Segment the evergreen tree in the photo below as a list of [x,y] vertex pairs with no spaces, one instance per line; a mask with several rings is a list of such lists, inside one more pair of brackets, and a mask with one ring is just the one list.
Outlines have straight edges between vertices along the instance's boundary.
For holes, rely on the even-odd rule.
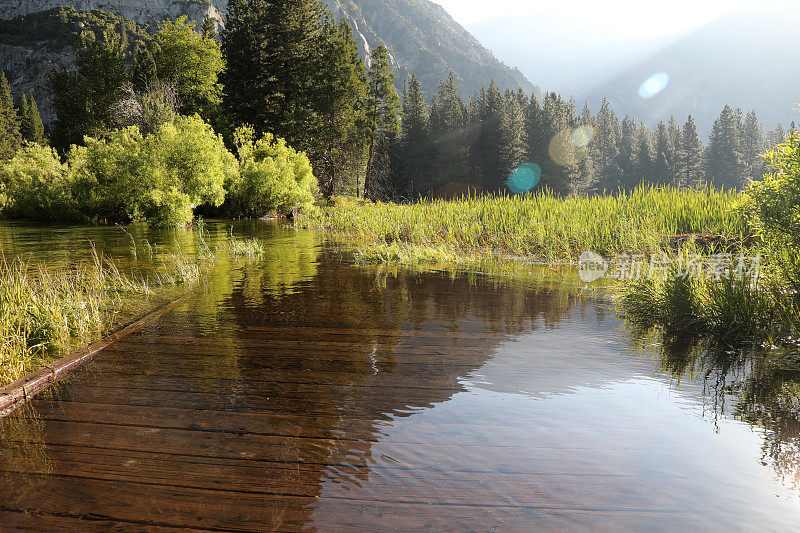
[[212,39],[216,40],[217,36],[216,24],[207,14],[204,18],[201,28],[201,34],[208,39]]
[[637,165],[636,186],[645,181],[651,182],[662,178],[653,178],[653,169],[655,157],[652,135],[644,123],[640,122],[637,132],[637,150],[636,161]]
[[125,54],[122,42],[118,35],[110,31],[105,31],[101,40],[97,38],[93,32],[84,32],[76,49],[76,57],[75,70],[63,68],[58,71],[52,71],[49,81],[57,117],[53,132],[53,144],[64,151],[72,144],[78,144],[82,142],[84,135],[100,136],[110,128],[112,120],[111,111],[112,105],[124,97],[124,85],[129,82],[129,76],[125,64]]
[[8,159],[12,157],[21,144],[22,138],[20,131],[20,121],[11,93],[10,86],[4,72],[0,71],[0,160]]
[[371,194],[371,184],[373,172],[373,161],[375,157],[376,144],[384,150],[388,147],[389,143],[385,142],[384,137],[394,138],[399,135],[401,107],[399,98],[394,87],[395,76],[389,64],[387,48],[382,44],[371,51],[371,63],[368,75],[369,88],[368,92],[367,115],[370,139],[370,143],[364,187],[364,196],[369,198]]
[[309,150],[323,191],[327,194],[334,194],[349,182],[353,185],[351,193],[358,193],[360,176],[366,165],[368,134],[366,69],[358,54],[358,48],[349,25],[344,18],[337,23],[330,17],[326,17],[321,26],[318,77],[318,93],[314,102],[314,110],[319,121],[306,125],[315,134],[308,142]]
[[671,116],[667,126],[667,132],[669,140],[669,145],[671,152],[669,176],[671,183],[678,185],[678,177],[679,153],[682,145],[682,131],[674,116]]
[[779,123],[775,128],[768,133],[767,138],[767,149],[770,149],[781,143],[785,142],[786,138],[786,133],[781,123]]
[[404,92],[403,99],[402,139],[402,162],[401,169],[402,181],[400,185],[401,194],[408,194],[416,197],[424,188],[429,175],[430,163],[430,130],[428,108],[419,80],[414,73]]
[[621,138],[621,125],[615,113],[610,107],[608,100],[604,99],[595,120],[596,124],[596,131],[591,145],[591,154],[594,165],[596,178],[594,188],[598,190],[614,190],[619,186],[621,172],[618,164]]
[[732,110],[727,104],[713,126],[708,147],[705,153],[706,157],[706,180],[717,186],[738,187],[742,185],[741,175],[742,163],[742,158],[740,150],[740,140],[739,117],[736,111]]
[[222,52],[227,65],[223,80],[226,89],[224,106],[235,124],[252,124],[259,133],[268,131],[285,138],[296,148],[307,150],[316,127],[310,127],[316,119],[316,101],[319,82],[319,40],[324,10],[319,0],[231,0],[228,4],[226,26],[222,34]]
[[741,134],[741,141],[740,146],[743,166],[742,173],[742,180],[755,179],[760,179],[763,175],[765,170],[765,165],[762,155],[766,151],[763,127],[759,121],[755,110],[751,110],[745,117]]
[[655,140],[655,149],[652,170],[649,176],[650,181],[661,184],[665,184],[673,182],[674,174],[674,162],[675,148],[673,144],[673,139],[670,134],[668,127],[660,121],[656,129]]
[[638,160],[638,129],[634,120],[627,116],[622,120],[621,131],[620,145],[617,162],[620,172],[617,187],[626,190],[630,190],[638,184],[639,161]]
[[548,156],[547,151],[547,145],[549,141],[546,137],[547,133],[543,129],[543,114],[541,106],[538,99],[535,94],[530,97],[528,108],[525,111],[525,118],[523,136],[523,140],[525,144],[525,156],[527,161],[537,164],[541,167]]
[[44,140],[44,128],[35,99],[32,96],[29,101],[24,93],[21,100],[21,126],[20,130],[23,139],[34,143],[43,144]]
[[524,161],[525,147],[523,139],[524,135],[524,109],[521,104],[525,102],[520,99],[518,93],[507,90],[505,97],[504,108],[500,119],[499,136],[499,174],[501,178],[506,178]]
[[501,138],[501,124],[504,120],[505,106],[505,99],[493,78],[488,88],[483,92],[480,104],[480,127],[476,144],[473,148],[479,159],[479,179],[483,188],[489,190],[496,190],[500,188],[503,181],[500,156]]
[[586,150],[580,150],[575,147],[572,141],[572,132],[578,123],[575,109],[574,101],[565,102],[561,95],[551,92],[545,96],[538,126],[540,133],[538,139],[539,146],[538,150],[543,151],[541,164],[542,172],[541,184],[551,190],[556,194],[568,194],[574,190],[579,180],[579,163]]
[[464,182],[469,172],[467,167],[468,151],[467,146],[469,141],[467,131],[467,109],[460,97],[454,74],[450,72],[447,80],[440,83],[438,91],[432,102],[430,120],[433,145],[433,158],[434,188],[438,189],[444,185],[454,182]]
[[703,146],[699,138],[693,118],[690,114],[683,128],[681,139],[681,145],[678,152],[677,181],[678,186],[696,188],[701,186],[704,180],[703,159]]

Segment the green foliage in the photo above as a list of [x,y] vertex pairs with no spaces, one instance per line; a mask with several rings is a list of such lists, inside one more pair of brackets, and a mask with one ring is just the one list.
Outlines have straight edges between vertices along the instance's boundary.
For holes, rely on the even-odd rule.
[[0,161],[11,158],[19,147],[22,139],[20,132],[20,122],[7,79],[4,72],[0,71]]
[[239,176],[231,185],[231,208],[233,216],[260,217],[271,214],[289,214],[299,211],[311,212],[317,191],[317,181],[313,174],[311,165],[306,155],[288,146],[285,140],[268,133],[255,141],[254,128],[244,127],[237,130],[235,134],[239,157]]
[[87,220],[107,222],[124,222],[140,220],[159,226],[176,226],[186,224],[192,220],[194,208],[202,204],[221,205],[225,197],[224,184],[234,182],[237,171],[235,157],[226,149],[220,136],[216,135],[208,124],[196,117],[178,117],[174,122],[164,123],[155,133],[144,135],[135,126],[114,131],[102,139],[87,137],[84,146],[73,146],[63,165],[54,150],[29,142],[11,160],[0,166],[0,181],[5,199],[4,217],[40,220]]
[[145,28],[133,21],[107,11],[95,10],[87,11],[77,10],[71,5],[29,14],[9,20],[0,20],[0,43],[15,46],[39,46],[43,44],[51,51],[60,52],[67,47],[79,45],[81,33],[85,31],[100,35],[106,32],[111,32],[121,35],[125,34],[126,47],[129,52],[133,52],[149,38]]
[[6,217],[45,221],[74,219],[76,215],[72,201],[67,166],[63,164],[53,149],[33,143],[26,143],[11,160],[0,164],[0,190],[4,191],[7,199],[5,207],[0,204],[1,214]]
[[236,173],[235,158],[225,147],[221,137],[215,134],[210,126],[196,117],[178,117],[175,123],[165,123],[152,135],[142,135],[135,126],[113,132],[104,139],[86,138],[84,147],[76,147],[69,153],[68,158],[78,202],[90,217],[110,222],[141,220],[160,226],[175,226],[190,223],[194,208],[202,204],[221,205],[225,196],[224,183],[233,181]]
[[324,10],[319,0],[288,0],[276,2],[264,2],[257,0],[232,0],[228,2],[226,26],[222,34],[222,49],[227,67],[224,77],[226,110],[236,125],[253,124],[258,134],[268,131],[303,149],[308,149],[316,107],[320,45],[320,33]]
[[112,127],[112,105],[125,96],[123,88],[130,78],[125,64],[125,48],[119,36],[111,31],[105,31],[100,39],[92,32],[82,32],[80,43],[76,48],[76,70],[64,68],[51,71],[50,86],[53,96],[53,103],[58,117],[54,127],[53,136],[54,146],[65,151],[70,145],[79,143],[85,135],[100,136]]
[[[224,68],[224,63],[219,45],[215,39],[197,31],[194,22],[188,20],[186,16],[181,16],[177,20],[161,22],[148,44],[145,53],[149,61],[145,63],[140,62],[134,78],[140,88],[156,79],[161,81],[174,83],[177,88],[181,111],[188,115],[199,113],[205,117],[213,115],[221,102],[222,86],[217,80]],[[153,65],[147,69],[144,64]]]
[[800,135],[791,135],[788,140],[769,151],[765,157],[768,169],[762,180],[751,184],[746,194],[752,199],[751,205],[755,218],[764,237],[769,241],[775,241],[779,244],[787,245],[795,249],[800,249]]

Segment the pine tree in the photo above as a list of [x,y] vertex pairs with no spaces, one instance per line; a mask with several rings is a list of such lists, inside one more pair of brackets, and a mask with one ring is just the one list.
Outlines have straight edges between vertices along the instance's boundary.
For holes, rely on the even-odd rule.
[[579,182],[580,162],[581,158],[589,151],[585,149],[577,149],[572,142],[572,132],[578,123],[575,109],[574,101],[565,102],[561,95],[551,92],[545,96],[539,122],[538,150],[543,151],[541,164],[542,172],[541,183],[557,194],[567,194],[573,191]]
[[596,118],[596,129],[594,138],[591,144],[591,153],[597,178],[594,188],[598,190],[615,190],[620,184],[621,172],[618,164],[621,138],[621,125],[615,113],[610,107],[608,100],[604,98]]
[[384,137],[394,138],[399,135],[401,107],[399,98],[394,87],[395,76],[389,64],[387,48],[381,44],[371,52],[371,63],[368,75],[368,92],[367,115],[370,139],[370,143],[364,187],[364,196],[369,198],[371,193],[371,185],[376,144],[385,148],[389,144],[384,141]]
[[433,171],[435,176],[434,187],[438,188],[449,183],[458,182],[464,182],[469,172],[467,165],[467,147],[469,140],[466,127],[467,123],[467,109],[460,97],[454,73],[450,72],[447,80],[441,82],[431,105],[431,113],[430,118],[433,146]]
[[20,109],[21,113],[21,126],[20,130],[23,139],[32,142],[42,144],[44,141],[44,128],[35,99],[32,96],[29,101],[24,93],[22,96]]
[[344,186],[352,182],[352,193],[358,193],[360,176],[366,164],[368,136],[367,99],[368,88],[365,67],[358,54],[358,48],[349,25],[344,18],[337,23],[330,17],[326,17],[322,24],[319,44],[318,91],[314,103],[315,121],[305,126],[312,135],[306,145],[323,190],[327,194],[333,195]]
[[20,131],[20,120],[11,93],[10,86],[4,72],[0,71],[0,160],[8,159],[14,156],[21,143],[22,139]]
[[205,37],[209,39],[216,39],[218,35],[217,36],[216,24],[207,14],[204,18],[201,28],[201,34]]
[[223,81],[225,89],[224,106],[235,124],[252,124],[258,133],[268,131],[285,138],[295,147],[304,150],[309,148],[316,127],[312,126],[317,117],[316,100],[319,95],[319,67],[320,35],[324,10],[319,0],[231,0],[228,4],[226,26],[222,34],[222,51],[227,65]]
[[785,142],[786,138],[786,133],[781,123],[779,123],[775,128],[768,133],[767,138],[767,149],[772,149],[777,145]]
[[761,154],[765,153],[765,139],[763,127],[759,121],[755,110],[751,110],[745,117],[741,134],[741,141],[740,146],[743,166],[742,175],[742,180],[759,179],[763,176],[765,169],[765,165]]
[[671,152],[669,176],[670,182],[676,185],[679,183],[677,178],[678,174],[679,154],[682,144],[682,131],[674,116],[671,116],[667,126],[667,131],[669,139],[669,144]]
[[476,145],[472,148],[478,153],[479,163],[480,181],[484,189],[491,190],[496,190],[500,188],[503,181],[502,168],[500,157],[501,135],[501,125],[505,111],[505,99],[493,78],[488,88],[482,95],[480,115],[480,128]]
[[704,148],[699,138],[693,117],[689,115],[682,131],[680,148],[678,152],[678,160],[677,177],[678,185],[685,188],[689,187],[696,188],[701,186],[704,180],[703,157]]
[[631,189],[638,184],[638,173],[639,169],[638,154],[638,139],[636,122],[627,116],[622,120],[621,130],[620,147],[618,157],[618,166],[620,170],[620,179],[616,187],[627,190]]
[[636,135],[637,150],[636,161],[637,165],[636,180],[636,186],[645,181],[653,181],[654,179],[652,175],[655,156],[652,135],[644,123],[640,122]]
[[663,184],[671,183],[673,181],[674,145],[667,126],[660,121],[656,129],[655,140],[655,149],[652,170],[649,177],[652,182]]
[[419,80],[414,73],[404,92],[403,99],[402,139],[402,161],[401,172],[403,177],[400,190],[405,190],[405,193],[415,197],[427,186],[430,168],[430,130],[428,108]]
[[499,133],[499,175],[506,178],[524,161],[525,149],[523,138],[524,134],[524,109],[517,93],[507,90],[505,97],[504,107],[500,122]]
[[706,180],[717,186],[738,187],[742,185],[741,175],[742,163],[742,158],[740,150],[740,139],[739,118],[736,112],[726,105],[713,126],[708,147],[705,153],[706,157]]

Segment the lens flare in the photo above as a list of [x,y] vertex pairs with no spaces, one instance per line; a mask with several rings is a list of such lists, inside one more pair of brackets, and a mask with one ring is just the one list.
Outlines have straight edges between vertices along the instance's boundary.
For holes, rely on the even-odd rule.
[[526,192],[534,188],[539,182],[541,178],[541,169],[539,165],[529,162],[521,165],[509,174],[507,181],[508,187],[512,193],[517,194]]
[[594,137],[594,128],[588,124],[583,126],[580,126],[572,131],[571,140],[572,145],[578,148],[584,148],[588,146]]
[[560,131],[551,139],[548,150],[549,155],[553,162],[560,166],[568,166],[575,163],[578,158],[578,151],[572,142],[572,131],[568,129]]
[[639,92],[640,97],[646,99],[654,97],[665,89],[668,85],[671,77],[665,72],[657,72],[651,76],[640,85]]

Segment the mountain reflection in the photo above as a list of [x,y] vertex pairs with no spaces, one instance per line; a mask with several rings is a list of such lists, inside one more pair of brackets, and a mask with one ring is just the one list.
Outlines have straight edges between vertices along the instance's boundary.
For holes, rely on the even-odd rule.
[[[40,516],[114,517],[115,524],[141,524],[158,509],[159,524],[174,527],[233,530],[308,529],[323,515],[336,524],[346,524],[355,502],[425,497],[431,487],[452,494],[481,481],[459,461],[465,460],[497,481],[497,497],[526,511],[540,497],[560,504],[581,498],[602,505],[619,505],[653,480],[632,477],[635,465],[614,450],[626,448],[635,430],[641,444],[671,431],[646,425],[650,412],[627,411],[627,397],[609,399],[613,386],[634,384],[629,390],[657,389],[670,380],[683,398],[707,406],[715,419],[733,417],[759,429],[763,436],[762,459],[786,485],[798,488],[800,432],[798,397],[799,369],[790,358],[774,359],[743,351],[667,342],[650,333],[631,336],[631,345],[647,357],[644,361],[619,356],[623,340],[605,303],[589,300],[576,290],[436,272],[392,274],[349,265],[323,247],[313,233],[268,229],[269,251],[261,261],[251,264],[219,253],[215,270],[200,291],[168,314],[107,349],[60,386],[49,389],[26,408],[3,420],[0,444],[0,526],[28,524],[27,509]],[[619,497],[581,482],[531,477],[549,461],[623,479]],[[547,403],[555,396],[574,399],[584,394],[596,409],[617,408],[625,416],[592,422],[592,405],[568,401]],[[510,411],[471,426],[471,416],[491,416],[493,405],[506,405]],[[522,449],[495,440],[495,434],[518,436]],[[451,497],[469,501],[469,490]]]

